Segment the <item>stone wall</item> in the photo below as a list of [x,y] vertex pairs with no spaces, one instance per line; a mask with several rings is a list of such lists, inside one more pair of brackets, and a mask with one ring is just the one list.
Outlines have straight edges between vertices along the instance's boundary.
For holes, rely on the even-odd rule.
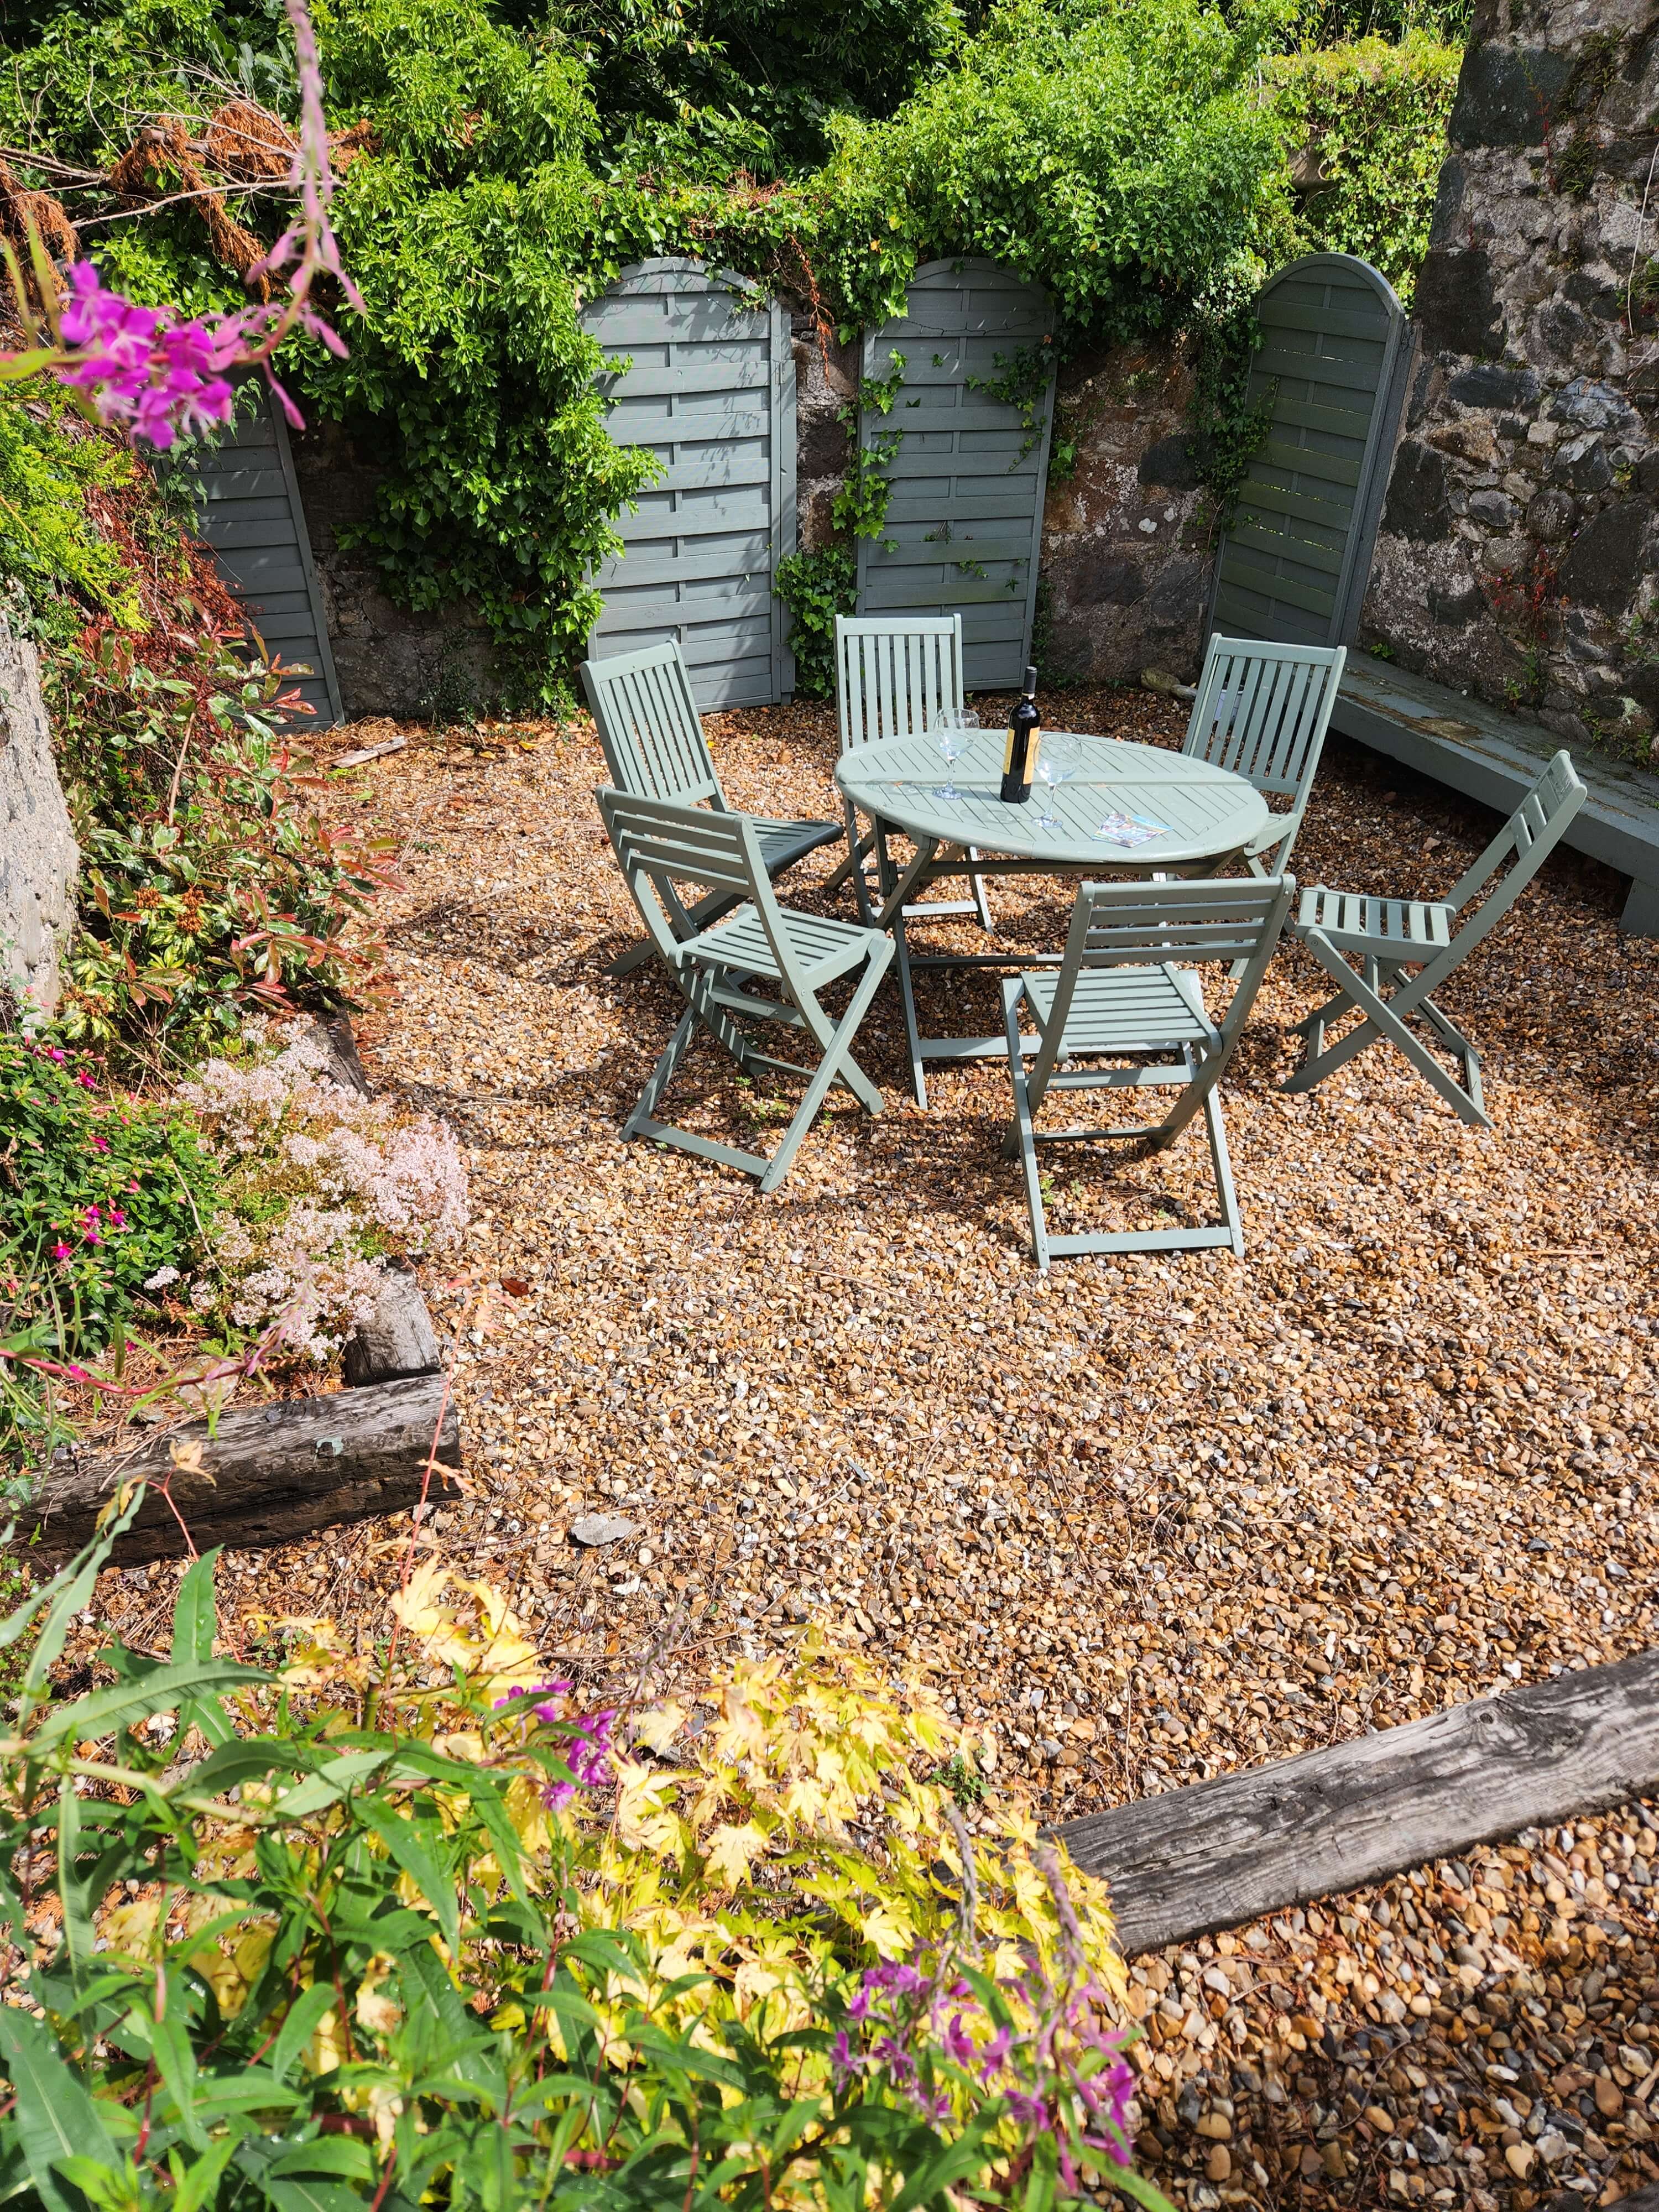
[[33,644],[14,637],[0,613],[0,986],[17,999],[26,1012],[55,1013],[60,994],[60,964],[72,927],[78,851],[58,773],[40,690],[38,659]]
[[830,510],[853,462],[854,438],[842,416],[855,405],[861,349],[856,340],[841,346],[816,331],[811,317],[799,313],[793,318],[792,341],[797,388],[797,514],[800,550],[819,550],[833,536]]
[[1409,667],[1536,718],[1571,743],[1598,739],[1636,754],[1649,750],[1659,705],[1656,495],[1659,489],[1659,15],[1646,0],[1480,0],[1449,128],[1450,143],[1415,307],[1419,352],[1378,541],[1361,635]]
[[1179,349],[1167,343],[1085,353],[1066,365],[1057,386],[1055,444],[1075,446],[1074,464],[1052,465],[1042,535],[1047,637],[1039,641],[1046,669],[1054,675],[1092,681],[1131,678],[1152,663],[1186,677],[1197,670],[1212,556],[1197,469],[1188,454],[1192,374]]
[[346,717],[352,720],[374,715],[454,719],[493,702],[490,641],[479,616],[460,601],[418,614],[396,605],[381,587],[380,574],[371,555],[347,551],[339,544],[339,532],[371,517],[380,473],[336,424],[319,422],[292,440],[296,477],[325,604],[325,612]]

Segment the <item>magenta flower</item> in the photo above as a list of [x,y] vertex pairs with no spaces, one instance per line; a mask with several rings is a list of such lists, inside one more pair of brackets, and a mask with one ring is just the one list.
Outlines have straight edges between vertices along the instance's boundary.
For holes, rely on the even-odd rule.
[[89,1091],[96,1089],[95,1079],[88,1071],[82,1069],[76,1072],[73,1079],[78,1085]]
[[65,1243],[60,1242],[53,1247],[52,1255],[55,1260],[62,1262],[72,1257],[72,1247]]
[[45,1048],[45,1056],[60,1065],[65,1061],[67,1054],[62,1048]]
[[127,1218],[124,1212],[118,1208],[111,1206],[106,1218],[109,1224],[117,1229],[124,1229],[127,1224]]
[[109,1139],[94,1132],[90,1140],[94,1149],[101,1153],[109,1152]]
[[179,434],[191,434],[230,419],[234,406],[233,387],[220,372],[234,360],[239,331],[228,343],[198,321],[178,323],[172,310],[143,308],[104,287],[95,264],[81,261],[69,271],[70,300],[61,313],[61,336],[70,357],[53,366],[59,380],[83,393],[100,420],[161,448],[170,446]]
[[975,2056],[975,2046],[963,2027],[962,2014],[958,2013],[953,2015],[942,2034],[942,2045],[947,2057],[956,2064],[965,2067],[971,2064]]

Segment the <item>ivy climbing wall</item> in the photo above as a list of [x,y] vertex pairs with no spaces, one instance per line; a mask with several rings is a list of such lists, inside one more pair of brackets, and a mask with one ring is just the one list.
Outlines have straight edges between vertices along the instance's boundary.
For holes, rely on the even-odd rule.
[[1567,742],[1650,756],[1659,706],[1659,24],[1649,0],[1537,0],[1524,13],[1482,0],[1460,79],[1428,252],[1414,301],[1419,356],[1383,514],[1361,641],[1382,646],[1405,665],[1537,719]]

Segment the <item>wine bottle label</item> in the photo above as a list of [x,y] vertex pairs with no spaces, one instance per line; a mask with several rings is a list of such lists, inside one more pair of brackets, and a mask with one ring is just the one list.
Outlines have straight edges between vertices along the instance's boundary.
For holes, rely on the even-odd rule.
[[1036,778],[1042,732],[1041,726],[1034,726],[1030,732],[1029,747],[1024,765],[1024,780],[1029,782]]
[[1007,730],[1003,772],[1006,776],[1012,773],[1013,769],[1018,734],[1017,729],[1012,723]]

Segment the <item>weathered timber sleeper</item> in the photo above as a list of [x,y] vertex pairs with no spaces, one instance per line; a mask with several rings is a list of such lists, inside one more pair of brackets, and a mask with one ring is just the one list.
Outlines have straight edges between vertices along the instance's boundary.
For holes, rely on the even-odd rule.
[[1291,1905],[1350,1890],[1518,1831],[1614,1807],[1659,1790],[1659,1651],[1613,1664],[1567,1672],[1548,1683],[1458,1705],[1443,1712],[1316,1753],[1064,1822],[1057,1830],[1078,1864],[1110,1881],[1121,1943],[1128,1957],[1249,1921]]
[[[51,1555],[72,1551],[91,1537],[98,1513],[121,1483],[142,1476],[152,1485],[137,1520],[113,1552],[115,1563],[125,1565],[185,1553],[180,1516],[198,1550],[222,1542],[258,1550],[288,1542],[319,1528],[409,1509],[420,1502],[428,1454],[434,1462],[427,1492],[428,1502],[457,1499],[462,1493],[447,1472],[461,1466],[457,1417],[441,1375],[432,1374],[226,1413],[211,1437],[204,1420],[152,1440],[134,1452],[62,1463],[49,1474],[33,1509],[39,1515],[40,1549]],[[200,1445],[201,1473],[173,1466],[173,1446]],[[159,1487],[168,1475],[174,1514]]]

